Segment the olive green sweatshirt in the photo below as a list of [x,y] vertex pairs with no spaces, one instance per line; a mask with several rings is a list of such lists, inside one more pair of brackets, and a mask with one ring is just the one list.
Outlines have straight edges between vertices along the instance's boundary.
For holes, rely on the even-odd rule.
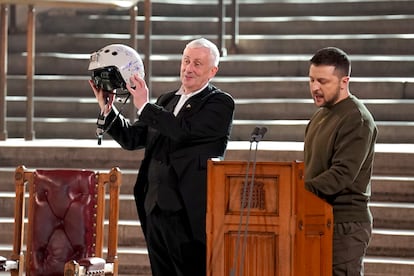
[[374,150],[377,134],[377,128],[372,116],[366,107],[355,96],[350,95],[347,99],[343,100],[331,107],[323,107],[318,109],[312,117],[306,129],[305,135],[304,152],[305,174],[305,185],[307,189],[328,202],[333,206],[334,218],[335,223],[348,222],[372,222],[372,216],[369,210],[368,204],[371,194],[371,177],[373,168]]

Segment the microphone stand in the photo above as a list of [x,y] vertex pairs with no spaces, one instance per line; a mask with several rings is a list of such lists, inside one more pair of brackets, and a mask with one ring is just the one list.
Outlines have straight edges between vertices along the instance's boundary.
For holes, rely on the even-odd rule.
[[246,203],[245,201],[248,184],[248,178],[251,160],[252,148],[253,141],[257,143],[254,151],[252,172],[251,176],[249,193],[248,195],[247,212],[244,233],[244,237],[242,247],[242,254],[241,258],[239,271],[239,275],[243,275],[243,266],[245,254],[245,250],[247,242],[247,234],[250,214],[251,206],[256,167],[257,159],[258,144],[259,142],[267,131],[267,128],[264,127],[260,128],[256,126],[251,135],[248,159],[243,187],[243,191],[240,209],[240,217],[236,242],[236,247],[233,260],[233,265],[230,271],[230,276],[235,276],[235,271],[237,259],[239,252],[239,246],[241,235],[241,230],[243,218],[243,213],[244,207]]

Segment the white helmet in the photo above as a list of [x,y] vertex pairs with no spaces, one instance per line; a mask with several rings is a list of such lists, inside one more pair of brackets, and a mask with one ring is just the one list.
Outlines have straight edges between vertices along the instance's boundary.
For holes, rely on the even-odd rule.
[[[111,44],[91,54],[88,71],[92,71],[92,79],[97,87],[108,91],[112,91],[116,89],[121,89],[126,90],[126,83],[130,82],[130,77],[138,73],[144,79],[145,73],[143,63],[138,53],[131,47],[121,44]],[[132,87],[134,84],[130,83]]]

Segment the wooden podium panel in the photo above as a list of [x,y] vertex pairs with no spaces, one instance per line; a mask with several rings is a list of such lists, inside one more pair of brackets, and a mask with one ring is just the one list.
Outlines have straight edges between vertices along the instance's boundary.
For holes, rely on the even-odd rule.
[[303,164],[296,162],[257,162],[253,182],[251,169],[247,174],[247,162],[208,160],[207,222],[207,276],[285,276],[289,275],[308,276],[331,276],[332,242],[332,210],[330,206],[311,193],[304,189],[303,176]]

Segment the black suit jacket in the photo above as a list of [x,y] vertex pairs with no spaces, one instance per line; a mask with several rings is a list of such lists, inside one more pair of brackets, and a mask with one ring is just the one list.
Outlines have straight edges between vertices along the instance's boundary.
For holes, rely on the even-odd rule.
[[[175,118],[173,113],[165,108],[170,101],[174,99],[176,91],[165,94],[159,97],[155,104],[147,104],[141,113],[139,120],[132,125],[126,119],[121,116],[115,120],[108,132],[124,149],[133,150],[145,148],[145,156],[140,168],[134,190],[135,199],[142,228],[145,234],[145,221],[144,200],[146,192],[148,164],[154,153],[157,146],[157,137],[162,136],[169,141],[168,158],[178,177],[178,188],[189,218],[194,238],[205,243],[206,227],[207,160],[213,157],[223,157],[230,136],[235,104],[231,96],[210,84],[201,92],[189,98]],[[111,112],[105,122],[109,124],[115,117],[115,112]]]

